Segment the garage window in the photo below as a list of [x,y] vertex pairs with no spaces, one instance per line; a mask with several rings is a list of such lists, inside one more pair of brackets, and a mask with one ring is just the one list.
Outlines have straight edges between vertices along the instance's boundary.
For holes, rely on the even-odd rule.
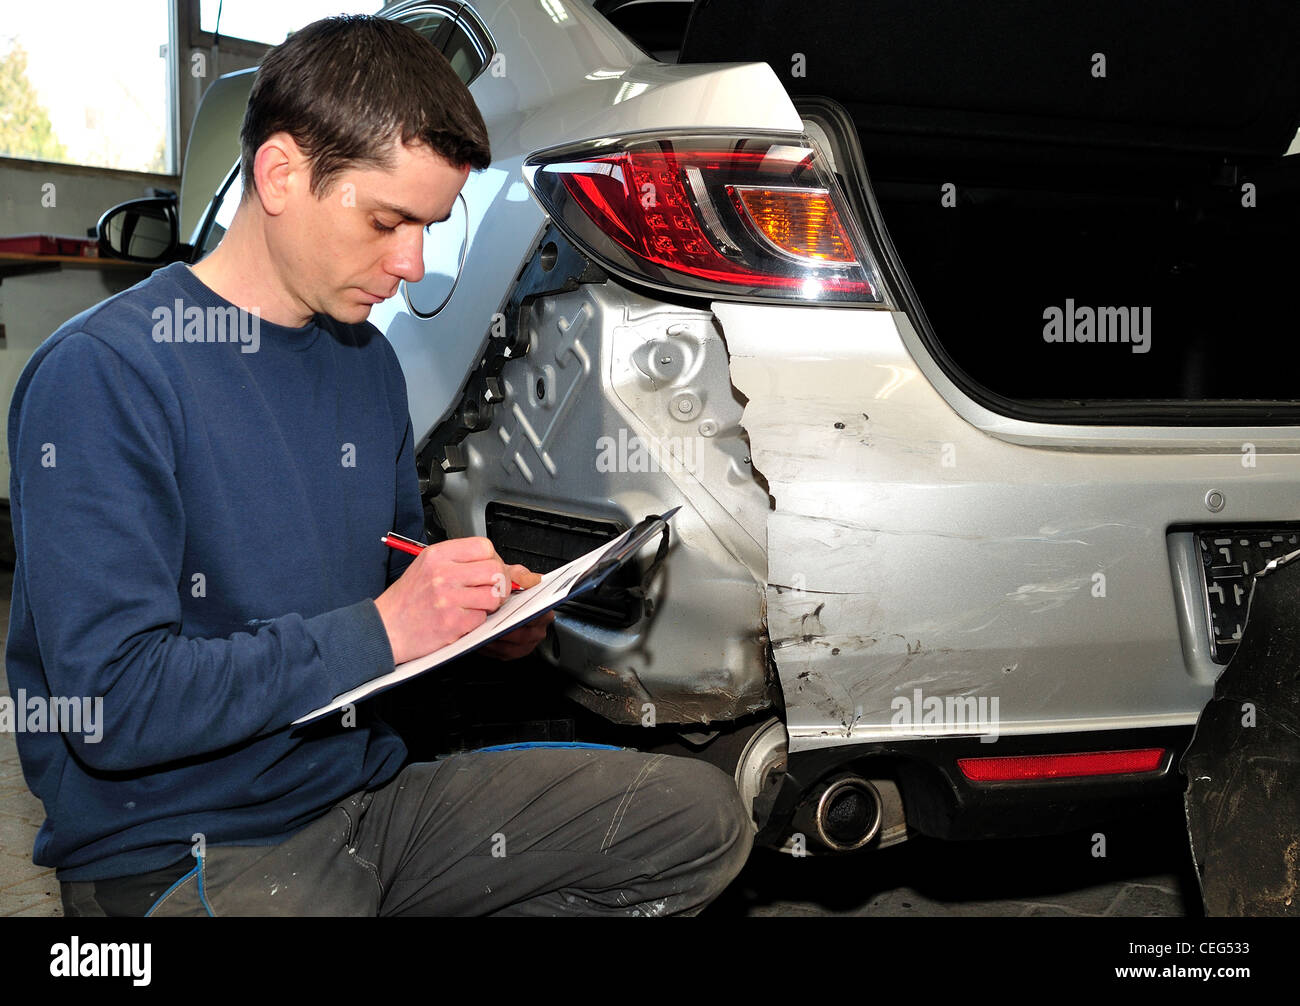
[[172,172],[174,139],[171,135],[169,0],[124,0],[107,16],[101,3],[75,2],[62,3],[56,17],[46,5],[16,2],[6,3],[0,31],[0,156],[165,174]]

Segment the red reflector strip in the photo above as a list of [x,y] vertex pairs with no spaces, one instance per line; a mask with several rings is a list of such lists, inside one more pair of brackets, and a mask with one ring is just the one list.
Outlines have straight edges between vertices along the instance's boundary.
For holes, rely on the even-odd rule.
[[1165,748],[1153,748],[1120,751],[958,759],[957,765],[968,780],[979,782],[1016,781],[1126,774],[1157,771],[1163,763]]

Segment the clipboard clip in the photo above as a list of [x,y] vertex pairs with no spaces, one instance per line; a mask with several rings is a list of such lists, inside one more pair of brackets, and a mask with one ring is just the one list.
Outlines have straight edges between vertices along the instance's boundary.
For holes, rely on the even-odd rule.
[[650,539],[659,533],[660,539],[655,556],[637,586],[613,588],[609,592],[619,599],[637,599],[644,618],[652,617],[655,609],[654,599],[649,593],[649,586],[666,556],[669,545],[669,521],[681,507],[677,506],[662,515],[648,515],[634,527],[626,543],[606,557],[588,572],[584,580],[599,583],[612,571],[628,562]]

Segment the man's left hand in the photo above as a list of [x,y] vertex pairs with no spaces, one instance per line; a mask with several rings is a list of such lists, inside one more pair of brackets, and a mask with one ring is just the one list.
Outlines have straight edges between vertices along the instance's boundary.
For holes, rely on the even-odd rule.
[[[495,659],[506,661],[520,658],[532,652],[546,636],[548,626],[554,621],[555,611],[549,611],[512,631],[482,648],[484,654]],[[507,566],[507,572],[512,580],[526,590],[541,582],[541,575],[530,571],[522,565]]]

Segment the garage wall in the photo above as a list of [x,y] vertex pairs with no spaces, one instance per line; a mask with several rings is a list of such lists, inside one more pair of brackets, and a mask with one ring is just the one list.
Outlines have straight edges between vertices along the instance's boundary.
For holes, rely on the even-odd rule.
[[[178,189],[180,180],[175,176],[150,175],[0,157],[0,235],[35,233],[83,236],[105,210],[122,201],[145,196],[150,186]],[[0,347],[0,400],[4,401],[0,423],[0,498],[9,498],[9,462],[7,440],[7,407],[20,372],[35,348],[69,317],[146,277],[148,270],[75,267],[2,279],[0,283],[0,325],[4,325],[4,340]]]

